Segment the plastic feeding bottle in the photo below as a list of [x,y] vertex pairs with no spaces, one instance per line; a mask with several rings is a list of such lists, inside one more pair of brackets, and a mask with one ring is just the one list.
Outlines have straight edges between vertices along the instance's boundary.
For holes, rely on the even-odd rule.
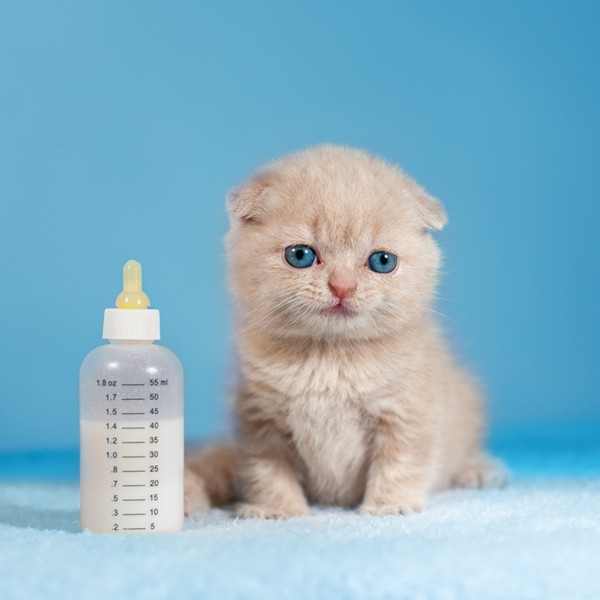
[[160,338],[159,310],[148,310],[149,299],[142,290],[141,264],[130,259],[123,268],[123,290],[116,300],[116,308],[105,309],[103,335],[110,342],[93,350],[83,361],[80,373],[80,527],[99,533],[150,533],[182,530],[184,518],[183,484],[184,454],[183,401],[183,371],[178,358],[169,350],[153,343]]

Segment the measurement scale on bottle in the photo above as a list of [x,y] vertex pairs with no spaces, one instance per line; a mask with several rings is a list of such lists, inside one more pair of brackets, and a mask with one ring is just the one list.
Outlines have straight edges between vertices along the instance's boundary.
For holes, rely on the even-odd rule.
[[[100,445],[104,446],[104,467],[96,478],[94,512],[102,514],[104,524],[110,519],[110,531],[135,532],[154,531],[161,526],[161,508],[164,515],[168,514],[175,498],[169,478],[168,467],[183,449],[163,443],[163,439],[176,439],[182,435],[183,419],[159,419],[161,407],[160,397],[168,392],[168,379],[149,378],[146,382],[124,382],[120,384],[117,380],[97,379],[96,384],[103,392],[106,421],[82,421],[82,432],[89,445],[90,454],[97,452]],[[82,461],[88,454],[82,446]]]

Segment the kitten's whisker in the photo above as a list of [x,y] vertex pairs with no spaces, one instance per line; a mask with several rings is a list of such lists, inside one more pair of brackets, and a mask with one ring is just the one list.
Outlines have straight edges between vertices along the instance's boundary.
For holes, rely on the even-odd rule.
[[443,313],[432,308],[430,308],[429,311],[443,318],[447,319],[456,325],[459,325],[458,321],[450,316]]

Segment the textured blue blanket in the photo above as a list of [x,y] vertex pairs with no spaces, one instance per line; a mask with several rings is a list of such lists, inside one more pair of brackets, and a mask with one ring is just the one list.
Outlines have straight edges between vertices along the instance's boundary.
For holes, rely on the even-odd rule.
[[217,510],[187,520],[184,533],[144,537],[128,536],[104,536],[78,532],[78,491],[76,482],[39,481],[40,476],[73,473],[75,455],[49,455],[43,460],[31,455],[3,457],[0,490],[0,597],[4,600],[42,598],[46,600],[74,598],[241,598],[352,598],[463,599],[599,600],[600,594],[600,452],[596,446],[571,449],[506,450],[505,457],[515,475],[512,486],[502,490],[446,492],[436,495],[424,513],[407,517],[363,517],[349,511],[319,508],[309,517],[280,522],[236,521],[229,512]]

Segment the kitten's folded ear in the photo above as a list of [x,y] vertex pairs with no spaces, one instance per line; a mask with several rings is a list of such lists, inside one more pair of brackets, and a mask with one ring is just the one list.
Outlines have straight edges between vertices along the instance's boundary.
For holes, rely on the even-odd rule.
[[264,211],[264,199],[271,187],[271,179],[268,173],[263,172],[255,175],[243,184],[229,193],[227,199],[227,209],[231,218],[247,223],[258,222]]
[[424,189],[411,180],[411,192],[417,203],[417,210],[425,225],[428,229],[441,230],[447,223],[448,219],[447,214],[441,202],[427,193]]

